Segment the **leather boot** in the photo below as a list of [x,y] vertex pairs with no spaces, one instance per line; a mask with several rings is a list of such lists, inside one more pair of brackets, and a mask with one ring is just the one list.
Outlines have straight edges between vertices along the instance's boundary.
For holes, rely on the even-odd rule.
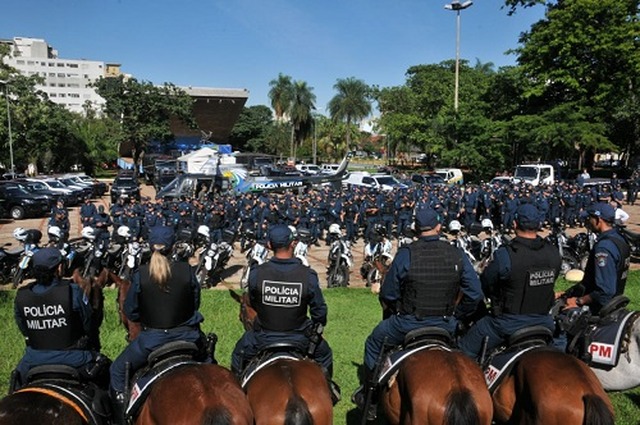
[[[362,382],[351,397],[351,401],[366,415],[367,421],[374,421],[377,417],[377,385],[376,385],[374,373],[366,368],[364,368],[364,374]],[[366,405],[368,395],[370,398],[368,408]],[[366,406],[366,412],[364,411]]]
[[124,393],[115,391],[111,387],[109,393],[111,401],[112,409],[112,423],[115,425],[126,425],[125,416],[125,412],[126,408],[125,403],[125,397]]

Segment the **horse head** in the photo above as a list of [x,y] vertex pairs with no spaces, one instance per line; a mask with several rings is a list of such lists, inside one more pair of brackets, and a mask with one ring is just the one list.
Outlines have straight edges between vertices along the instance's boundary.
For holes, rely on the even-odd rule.
[[257,316],[257,312],[251,307],[249,299],[248,293],[246,292],[239,294],[229,288],[230,296],[240,304],[240,308],[239,319],[246,331],[254,329],[254,323]]
[[[126,340],[130,342],[137,338],[142,329],[141,323],[131,321],[127,318],[124,309],[124,305],[127,294],[131,286],[131,282],[121,278],[116,274],[108,270],[107,281],[112,282],[116,285],[117,291],[117,300],[118,312],[121,324],[122,324],[127,332]],[[106,269],[102,271],[104,273]]]

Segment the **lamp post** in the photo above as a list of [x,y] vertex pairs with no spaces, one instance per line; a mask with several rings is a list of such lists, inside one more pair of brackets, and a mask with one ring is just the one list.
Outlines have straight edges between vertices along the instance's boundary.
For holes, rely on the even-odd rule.
[[452,0],[451,4],[446,4],[444,7],[445,9],[455,11],[456,13],[456,50],[455,73],[454,100],[454,110],[457,114],[458,110],[458,101],[459,79],[459,69],[460,47],[460,21],[461,23],[460,15],[460,11],[465,9],[471,6],[474,2],[469,0],[462,3],[458,0]]
[[7,117],[8,129],[9,141],[10,157],[11,177],[13,178],[15,174],[13,153],[12,142],[12,131],[11,124],[10,105],[8,93],[8,80],[0,80],[0,84],[4,85],[5,91],[5,95],[7,110]]

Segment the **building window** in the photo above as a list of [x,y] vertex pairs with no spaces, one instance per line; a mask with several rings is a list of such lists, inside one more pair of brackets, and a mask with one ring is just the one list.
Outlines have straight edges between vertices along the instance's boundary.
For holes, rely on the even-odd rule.
[[24,65],[25,63],[25,61],[23,60],[18,60],[15,62],[19,65]]
[[57,67],[63,67],[66,65],[63,63],[57,63]]
[[89,77],[89,75],[87,74],[83,74],[83,78],[88,79]]
[[49,73],[48,76],[50,77],[54,77],[57,75],[54,73]]
[[73,83],[71,83],[66,86],[73,88],[78,88],[80,87],[79,84]]
[[27,61],[27,65],[34,65],[34,61]]
[[59,87],[65,87],[65,84],[63,83],[58,84]]
[[73,68],[78,68],[78,64],[74,63],[70,63],[69,62],[68,67]]
[[67,75],[63,73],[59,73],[58,72],[57,77],[64,78],[65,78],[65,75]]
[[50,92],[49,97],[57,97],[57,94],[55,93],[51,93]]
[[66,95],[65,93],[61,93],[60,92],[59,97],[63,98],[67,96]]

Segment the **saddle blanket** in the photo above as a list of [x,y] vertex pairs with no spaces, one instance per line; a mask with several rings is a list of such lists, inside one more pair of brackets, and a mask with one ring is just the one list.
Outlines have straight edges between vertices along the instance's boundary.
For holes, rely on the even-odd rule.
[[619,360],[621,343],[627,328],[627,324],[631,325],[636,319],[629,321],[633,316],[638,317],[638,312],[624,310],[624,312],[616,316],[611,320],[604,319],[597,324],[591,336],[591,341],[588,348],[592,363],[596,366],[600,365],[605,366],[616,366]]
[[260,370],[273,363],[278,360],[300,360],[300,357],[290,354],[284,353],[282,354],[277,354],[263,361],[255,363],[256,364],[251,363],[244,372],[242,377],[241,384],[242,388],[245,389],[247,384],[252,377]]
[[165,367],[153,368],[138,379],[136,381],[131,391],[131,393],[126,411],[126,415],[132,417],[136,415],[139,409],[145,400],[153,383],[163,376],[179,367],[186,365],[199,364],[195,361],[189,360],[187,361],[179,361],[170,364]]
[[410,356],[416,353],[424,350],[437,349],[448,351],[451,351],[451,349],[440,344],[425,344],[425,345],[408,349],[393,352],[386,357],[383,367],[378,378],[378,385],[382,386],[390,379],[400,366],[401,362]]
[[485,379],[490,392],[493,392],[506,374],[510,371],[518,358],[524,354],[532,350],[541,348],[541,345],[533,345],[520,350],[508,350],[497,354],[493,356],[490,363],[484,371]]

